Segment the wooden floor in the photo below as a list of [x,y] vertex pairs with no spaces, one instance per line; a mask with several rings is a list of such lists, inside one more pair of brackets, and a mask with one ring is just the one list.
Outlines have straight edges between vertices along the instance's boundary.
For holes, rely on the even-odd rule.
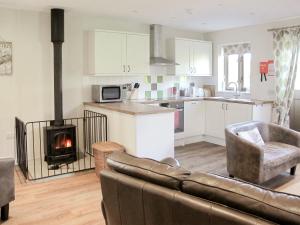
[[[198,172],[196,171],[212,173],[224,176],[229,176],[226,167],[226,152],[225,147],[205,142],[197,143],[179,147],[176,148],[175,154],[175,158],[179,160],[181,166],[193,172]],[[296,172],[296,176],[290,176],[288,171],[270,180],[261,186],[279,191],[285,192],[293,194],[300,195],[300,163],[298,166],[298,171]]]
[[[11,225],[91,225],[105,225],[100,206],[101,198],[101,192],[99,180],[93,172],[78,173],[72,176],[48,179],[37,182],[26,182],[20,172],[16,169],[16,199],[11,205],[9,221],[0,224]],[[225,149],[219,146],[203,142],[176,148],[176,156],[184,167],[193,171],[201,171],[219,173],[221,174],[226,173],[226,164]],[[300,195],[300,170],[298,170],[294,178],[285,173],[266,185],[273,186],[277,190]]]
[[11,204],[10,211],[10,219],[6,222],[0,223],[2,225],[56,225],[106,225],[102,216],[100,204],[101,200],[101,192],[99,180],[93,171],[78,174],[67,177],[54,178],[37,182],[24,183],[24,180],[18,170],[16,173],[16,200]]

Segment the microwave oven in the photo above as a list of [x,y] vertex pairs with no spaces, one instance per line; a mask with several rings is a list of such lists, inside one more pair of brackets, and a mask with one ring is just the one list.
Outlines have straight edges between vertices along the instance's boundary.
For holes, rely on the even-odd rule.
[[93,101],[100,103],[113,102],[122,102],[126,92],[126,86],[124,85],[92,85],[92,97]]

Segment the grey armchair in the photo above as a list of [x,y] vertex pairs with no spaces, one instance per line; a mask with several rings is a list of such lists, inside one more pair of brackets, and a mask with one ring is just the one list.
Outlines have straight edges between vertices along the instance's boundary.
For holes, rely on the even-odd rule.
[[9,213],[9,203],[15,199],[15,195],[14,174],[14,165],[15,167],[14,159],[6,159],[0,158],[0,198],[1,216],[1,220],[5,221],[6,220],[8,219]]
[[[253,183],[260,184],[272,178],[289,169],[291,169],[291,175],[295,175],[297,163],[300,163],[300,134],[297,132],[274,124],[270,124],[259,122],[248,122],[244,123],[236,124],[228,126],[225,130],[227,157],[227,169],[230,177],[236,177]],[[237,133],[241,131],[246,131],[254,128],[257,127],[266,145],[259,146],[239,137]]]

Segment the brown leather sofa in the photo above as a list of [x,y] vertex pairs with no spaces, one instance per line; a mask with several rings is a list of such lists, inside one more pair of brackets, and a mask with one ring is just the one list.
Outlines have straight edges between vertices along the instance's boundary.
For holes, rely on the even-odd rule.
[[169,160],[162,162],[158,162],[153,160],[136,158],[125,153],[114,153],[108,157],[108,164],[111,169],[102,171],[100,176],[103,196],[102,207],[102,212],[105,218],[107,225],[243,225],[267,225],[276,224],[293,225],[300,224],[300,197],[288,194],[271,191],[251,184],[211,174],[199,173],[192,174]]
[[[300,133],[274,124],[269,124],[261,122],[248,122],[244,123],[229,125],[225,130],[227,157],[227,170],[230,175],[250,182],[260,184],[274,177],[287,170],[291,169],[291,175],[295,174],[297,164],[300,163]],[[265,143],[264,145],[260,146],[252,143],[238,136],[237,133],[241,131],[246,131],[254,128],[257,127]]]

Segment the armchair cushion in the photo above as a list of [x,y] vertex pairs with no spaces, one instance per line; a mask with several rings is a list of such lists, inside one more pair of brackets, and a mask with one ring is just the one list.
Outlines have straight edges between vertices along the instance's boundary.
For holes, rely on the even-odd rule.
[[283,143],[275,142],[268,142],[262,147],[264,150],[264,165],[268,167],[275,167],[283,164],[284,163],[288,162],[293,159],[300,160],[300,149],[297,147]]
[[255,126],[255,128],[248,131],[242,131],[237,133],[239,137],[240,137],[247,140],[248,141],[255,144],[259,145],[263,145],[265,144],[260,134],[258,129]]

